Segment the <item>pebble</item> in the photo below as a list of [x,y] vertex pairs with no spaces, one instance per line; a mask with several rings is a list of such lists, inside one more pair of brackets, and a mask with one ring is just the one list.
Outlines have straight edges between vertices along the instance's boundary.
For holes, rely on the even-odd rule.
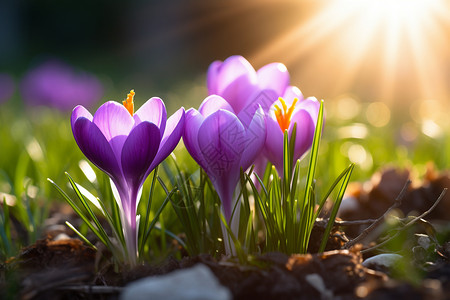
[[222,286],[209,268],[202,264],[198,264],[191,268],[178,270],[162,276],[156,276],[144,278],[131,283],[125,287],[120,297],[120,300],[139,300],[148,299],[157,300],[161,299],[168,300],[228,300],[232,299],[232,295],[228,288]]
[[359,203],[356,197],[352,196],[345,196],[342,200],[342,201],[339,207],[338,215],[340,215],[343,213],[350,213],[359,209]]
[[56,241],[65,240],[69,240],[72,238],[70,237],[66,234],[65,233],[61,233],[57,235],[53,240]]
[[376,255],[365,260],[362,264],[363,266],[368,268],[372,268],[375,266],[381,266],[389,268],[393,266],[396,262],[402,258],[402,256],[397,254],[389,253],[385,253],[387,254],[382,254]]
[[428,235],[420,234],[416,234],[417,241],[418,245],[427,250],[430,248],[431,244],[431,240],[429,236]]
[[323,279],[319,274],[315,273],[314,274],[310,274],[305,276],[305,280],[317,290],[321,294],[321,298],[322,300],[326,300],[333,299],[333,293],[332,291],[327,289]]

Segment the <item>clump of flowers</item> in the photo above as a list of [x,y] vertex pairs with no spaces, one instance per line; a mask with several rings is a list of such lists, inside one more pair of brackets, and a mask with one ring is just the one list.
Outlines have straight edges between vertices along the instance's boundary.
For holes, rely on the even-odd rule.
[[62,111],[68,111],[72,110],[74,106],[79,105],[90,107],[100,100],[103,95],[103,87],[98,78],[91,74],[83,71],[78,71],[68,64],[58,60],[50,60],[42,63],[27,73],[22,80],[20,87],[21,94],[26,104],[34,106],[46,106],[58,109]]
[[[243,124],[249,124],[253,112],[261,108],[266,115],[267,137],[263,151],[254,161],[256,174],[251,183],[256,206],[261,213],[265,226],[267,250],[277,250],[287,253],[306,252],[310,235],[315,218],[333,189],[342,180],[341,191],[345,190],[353,165],[343,171],[322,200],[316,201],[314,190],[314,178],[319,144],[323,122],[323,106],[313,97],[305,99],[298,88],[289,84],[289,74],[286,67],[280,63],[272,63],[264,66],[256,71],[246,59],[241,56],[232,56],[223,61],[215,61],[209,67],[207,77],[208,92],[213,95],[220,95],[229,103]],[[299,159],[312,147],[304,190],[298,188],[300,178]],[[277,171],[275,174],[269,170],[269,175],[264,182],[257,175],[263,176],[268,160],[272,163]],[[334,208],[338,207],[343,194],[339,194]],[[315,204],[320,203],[320,208],[315,212]]]
[[241,121],[246,124],[251,120],[250,117],[260,106],[267,116],[267,128],[270,139],[266,142],[263,153],[255,160],[255,172],[262,176],[268,160],[275,166],[280,175],[282,174],[283,158],[283,137],[285,129],[292,134],[293,124],[297,123],[295,151],[294,162],[302,156],[311,146],[313,136],[317,121],[317,117],[320,104],[314,97],[305,99],[298,88],[290,85],[290,78],[289,73],[285,65],[281,63],[269,63],[256,71],[248,61],[243,56],[232,56],[223,61],[215,61],[209,67],[207,75],[207,85],[209,94],[216,94],[222,96],[234,110]]
[[[186,176],[174,159],[178,173],[174,175],[165,164],[164,168],[173,186],[171,192],[158,176],[160,184],[167,196],[156,215],[160,214],[169,199],[184,229],[188,240],[185,244],[178,236],[171,234],[188,252],[197,254],[213,244],[212,254],[224,245],[226,253],[244,259],[249,250],[258,251],[258,229],[265,231],[265,251],[279,251],[290,254],[306,252],[313,225],[319,212],[335,187],[342,182],[331,216],[335,216],[352,171],[353,165],[344,170],[321,199],[316,199],[314,178],[324,117],[323,103],[312,97],[305,99],[298,88],[289,85],[289,75],[284,65],[277,63],[267,65],[257,71],[241,56],[233,56],[222,62],[213,62],[208,71],[208,91],[213,94],[204,99],[198,110],[193,107],[186,112],[181,108],[167,120],[165,105],[160,98],[152,98],[134,112],[134,91],[130,92],[122,104],[111,101],[104,103],[93,116],[80,104],[72,112],[71,123],[74,137],[81,150],[90,161],[109,176],[120,216],[118,226],[99,201],[69,178],[71,184],[85,208],[89,211],[86,199],[100,208],[112,225],[122,253],[118,254],[131,265],[136,265],[144,241],[158,217],[148,226],[148,208],[143,234],[139,234],[140,227],[137,209],[144,182],[150,173],[173,151],[182,135],[186,150],[203,170]],[[95,224],[91,224],[74,203],[62,192],[65,198],[110,249],[118,248],[106,236],[91,210],[90,215]],[[272,162],[273,168],[268,168],[263,177],[256,175],[251,179],[254,164],[266,165],[268,161]],[[305,173],[300,174],[300,158],[311,148],[309,164]],[[325,247],[334,220],[330,220],[320,249]],[[156,176],[154,171],[151,196]]]

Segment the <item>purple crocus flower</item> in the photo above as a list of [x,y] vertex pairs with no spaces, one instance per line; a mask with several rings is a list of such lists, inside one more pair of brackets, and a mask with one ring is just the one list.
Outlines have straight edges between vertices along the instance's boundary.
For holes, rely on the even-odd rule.
[[[198,111],[192,108],[187,111],[183,139],[186,148],[197,163],[204,169],[215,188],[221,200],[222,210],[227,221],[231,227],[232,212],[237,200],[234,194],[239,181],[241,167],[245,170],[250,166],[262,150],[266,137],[265,117],[261,108],[255,112],[249,125],[245,125],[239,120],[230,104],[220,96],[213,95],[206,98],[202,103]],[[232,220],[239,220],[239,216],[235,214]]]
[[232,107],[243,123],[248,124],[257,108],[261,106],[264,112],[267,113],[271,105],[290,88],[289,83],[290,77],[286,66],[281,63],[271,63],[264,66],[256,71],[248,61],[242,56],[235,55],[228,58],[224,61],[216,61],[211,64],[207,73],[207,85],[209,94],[221,95]]
[[[297,87],[289,85],[290,78],[287,68],[282,63],[270,63],[256,71],[246,59],[241,56],[232,56],[223,61],[215,61],[209,67],[207,75],[207,85],[209,93],[222,96],[233,108],[242,122],[247,125],[256,108],[261,106],[265,114],[271,116],[267,121],[267,136],[270,137],[266,142],[263,153],[255,160],[255,172],[262,176],[268,159],[274,164],[280,174],[282,174],[283,156],[283,140],[284,128],[292,132],[293,123],[297,122],[296,147],[294,161],[303,155],[311,145],[320,104],[312,98],[304,99],[302,94]],[[274,104],[278,99],[277,106],[285,110],[280,110],[284,124],[281,128],[275,116]],[[295,98],[300,100],[294,105],[295,109],[288,114],[288,108],[284,109],[279,99],[281,96],[291,108]]]
[[4,102],[10,99],[14,93],[15,87],[14,81],[12,77],[8,74],[4,73],[0,73],[0,103]]
[[103,87],[99,80],[93,75],[85,72],[77,71],[67,64],[57,60],[51,60],[43,63],[27,73],[21,83],[21,93],[23,98],[27,104],[37,106],[41,105],[55,108],[64,111],[70,111],[75,105],[81,105],[89,107],[101,99],[103,92]]
[[127,248],[130,259],[130,263],[135,264],[137,257],[137,224],[136,211],[143,183],[152,170],[170,154],[179,142],[183,131],[185,114],[182,107],[168,119],[163,101],[159,98],[151,98],[134,113],[133,101],[134,93],[132,90],[122,105],[113,101],[106,102],[99,108],[93,116],[82,106],[75,107],[72,113],[71,120],[72,130],[77,144],[89,160],[108,175],[114,184],[120,199],[118,203],[122,214],[122,224]]
[[263,153],[266,158],[276,167],[278,174],[283,174],[283,159],[284,133],[286,129],[290,137],[295,123],[297,124],[294,152],[294,163],[310,148],[312,143],[320,106],[320,102],[315,98],[311,97],[304,99],[297,89],[288,89],[283,97],[280,97],[272,106],[270,110],[266,121],[267,127],[267,134],[271,139],[266,141]]

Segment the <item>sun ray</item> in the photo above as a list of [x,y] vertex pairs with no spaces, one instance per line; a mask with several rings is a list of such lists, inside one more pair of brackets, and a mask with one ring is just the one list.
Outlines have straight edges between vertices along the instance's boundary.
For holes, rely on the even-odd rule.
[[367,85],[367,79],[359,78],[362,72],[371,74],[373,97],[393,100],[396,96],[406,98],[412,95],[418,98],[433,97],[449,97],[448,76],[445,66],[449,64],[450,56],[444,49],[450,49],[450,4],[444,0],[334,0],[330,1],[322,1],[322,6],[318,13],[307,20],[299,23],[272,41],[265,48],[256,50],[251,59],[255,64],[260,65],[277,57],[296,72],[296,68],[302,68],[303,72],[315,74],[326,72],[334,74],[335,79],[328,79],[328,89],[332,91],[348,91],[357,82],[363,82]]
[[347,16],[344,14],[338,14],[336,17],[336,9],[342,9],[338,6],[332,5],[318,15],[305,23],[301,22],[283,34],[275,40],[270,42],[264,49],[258,49],[252,57],[252,61],[256,64],[262,64],[267,61],[272,57],[283,52],[283,60],[287,63],[316,48],[321,43],[332,36],[334,31],[338,27],[345,27]]

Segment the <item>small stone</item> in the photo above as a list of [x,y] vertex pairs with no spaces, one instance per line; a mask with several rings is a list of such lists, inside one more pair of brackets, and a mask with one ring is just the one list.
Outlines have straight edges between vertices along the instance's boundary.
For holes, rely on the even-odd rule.
[[426,250],[428,250],[431,245],[431,240],[429,236],[422,234],[416,234],[418,245],[420,246]]
[[61,233],[57,235],[53,240],[54,241],[66,240],[70,240],[71,239],[68,235],[64,233]]
[[390,268],[402,258],[402,256],[397,254],[389,253],[385,253],[387,254],[381,254],[368,258],[361,264],[365,267],[373,269],[380,269],[376,267],[381,267]]
[[339,207],[338,215],[340,216],[342,214],[353,212],[358,210],[359,206],[360,206],[358,201],[356,197],[352,196],[347,196],[343,198],[341,203]]
[[46,229],[47,232],[51,232],[52,231],[56,232],[56,231],[60,232],[64,232],[66,231],[68,227],[64,225],[60,224],[55,224],[48,226]]
[[209,268],[202,264],[198,264],[191,268],[178,270],[162,276],[144,278],[131,283],[125,287],[120,297],[121,300],[139,300],[148,299],[157,300],[161,299],[168,300],[227,300],[232,299],[231,292],[225,287],[220,284],[215,276]]
[[324,300],[333,299],[333,293],[332,291],[327,289],[323,279],[319,274],[315,273],[314,274],[310,274],[305,276],[305,280],[318,291],[321,295],[321,299]]

